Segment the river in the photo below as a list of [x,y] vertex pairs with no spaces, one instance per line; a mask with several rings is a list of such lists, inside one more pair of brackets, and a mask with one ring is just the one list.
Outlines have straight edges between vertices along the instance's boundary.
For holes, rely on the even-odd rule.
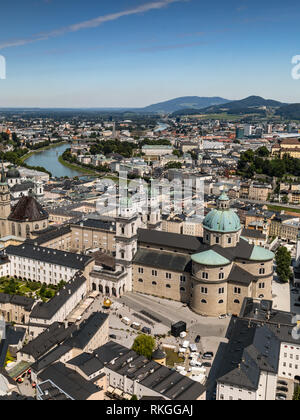
[[164,123],[158,123],[158,124],[157,128],[153,131],[156,132],[164,131],[170,127],[168,124]]
[[66,149],[70,148],[70,144],[64,144],[59,146],[51,148],[50,149],[34,153],[32,156],[25,161],[28,165],[35,166],[41,166],[51,172],[53,177],[64,177],[66,176],[70,178],[77,176],[81,176],[84,175],[80,172],[69,168],[61,164],[58,160],[59,156],[63,154]]

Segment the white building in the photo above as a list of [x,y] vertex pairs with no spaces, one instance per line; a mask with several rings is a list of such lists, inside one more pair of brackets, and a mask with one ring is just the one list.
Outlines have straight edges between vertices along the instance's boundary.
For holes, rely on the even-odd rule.
[[89,279],[89,274],[93,267],[93,258],[86,256],[33,245],[28,243],[17,246],[10,246],[6,248],[5,252],[10,261],[10,276],[17,277],[27,280],[56,285],[62,281],[67,282],[71,280],[79,270]]

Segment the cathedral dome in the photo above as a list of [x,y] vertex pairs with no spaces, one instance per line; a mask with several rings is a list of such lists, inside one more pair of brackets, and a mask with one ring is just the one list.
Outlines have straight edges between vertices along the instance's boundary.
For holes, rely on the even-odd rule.
[[229,197],[224,193],[218,198],[218,208],[211,211],[205,218],[203,222],[203,227],[210,231],[223,233],[236,232],[241,229],[241,225],[240,220],[238,216],[234,211],[230,209],[229,204]]
[[7,178],[20,178],[20,173],[16,168],[12,168],[8,170],[7,174]]

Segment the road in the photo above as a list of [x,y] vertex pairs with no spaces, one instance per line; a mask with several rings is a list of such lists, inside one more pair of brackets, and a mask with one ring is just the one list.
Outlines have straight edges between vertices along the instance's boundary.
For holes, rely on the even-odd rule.
[[272,202],[264,201],[253,200],[241,198],[235,200],[236,202],[240,201],[252,204],[266,205],[269,206],[276,206],[299,210],[299,214],[300,212],[300,206],[287,204],[281,203]]

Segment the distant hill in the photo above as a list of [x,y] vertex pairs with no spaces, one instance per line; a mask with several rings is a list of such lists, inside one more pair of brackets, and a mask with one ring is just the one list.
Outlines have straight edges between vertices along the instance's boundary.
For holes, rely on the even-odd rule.
[[215,105],[220,105],[229,102],[229,100],[219,97],[206,97],[189,96],[177,98],[167,101],[155,104],[142,108],[138,109],[139,112],[160,113],[172,113],[184,109],[200,109]]
[[[214,114],[226,112],[230,114],[234,114],[263,113],[263,107],[270,108],[279,108],[286,104],[278,101],[267,99],[257,96],[250,96],[246,98],[241,100],[231,101],[222,104],[210,106],[201,109],[201,114]],[[187,115],[189,112],[189,110],[185,109],[174,113],[174,115]],[[193,115],[198,112],[193,111]]]
[[297,104],[292,104],[283,106],[279,108],[276,112],[276,115],[278,115],[284,118],[289,119],[293,119],[300,120],[300,103],[295,103]]

